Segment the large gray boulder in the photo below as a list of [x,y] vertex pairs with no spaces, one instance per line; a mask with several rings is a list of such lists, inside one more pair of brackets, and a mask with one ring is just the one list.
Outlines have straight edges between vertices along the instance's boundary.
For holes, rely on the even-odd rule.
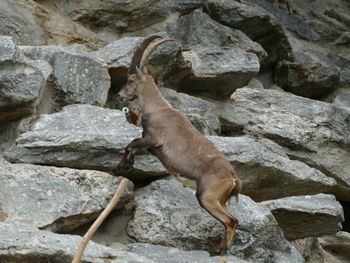
[[[55,263],[70,263],[72,260],[78,248],[82,238],[78,236],[57,234],[47,231],[38,230],[29,226],[20,226],[4,223],[0,223],[0,262],[5,263],[25,263],[29,262],[44,263],[50,262]],[[100,245],[92,241],[90,241],[82,257],[82,262],[91,263],[128,263],[143,262],[156,263],[152,259],[130,252],[114,249]]]
[[112,70],[119,71],[125,71],[125,75],[130,65],[133,54],[138,46],[140,45],[143,39],[142,37],[125,37],[111,43],[103,47],[98,50],[91,53],[94,57],[102,61],[108,65],[110,72],[112,68]]
[[[184,52],[182,53],[184,61],[178,60],[178,64],[184,65],[175,65],[180,69],[174,70],[180,78],[179,82],[174,88],[181,91],[203,95],[209,97],[213,97],[228,98],[230,94],[237,88],[244,86],[259,72],[260,67],[259,60],[266,58],[266,53],[260,45],[252,41],[242,32],[222,25],[213,20],[206,14],[199,10],[197,10],[189,14],[179,17],[174,21],[170,21],[166,26],[164,30],[172,37],[179,40],[183,46]],[[191,64],[190,68],[185,67],[186,63]],[[178,74],[179,70],[182,74]]]
[[44,77],[42,72],[37,67],[26,61],[25,57],[11,37],[0,36],[0,114],[0,123],[13,120],[20,119],[33,113],[38,102],[44,86]]
[[307,237],[314,237],[334,234],[341,230],[341,224],[344,220],[344,213],[341,204],[337,201],[333,195],[319,194],[318,195],[296,196],[283,198],[281,199],[264,201],[260,203],[270,209],[270,210],[276,219],[281,228],[283,229],[285,237],[289,240],[301,239]]
[[[207,249],[223,235],[224,229],[220,223],[212,217],[203,209],[199,205],[192,190],[183,187],[180,183],[173,181],[160,180],[152,183],[140,192],[135,199],[135,211],[134,218],[130,222],[128,228],[128,233],[139,241],[176,247],[186,249]],[[239,203],[233,202],[228,206],[232,214],[238,218],[240,222],[234,243],[229,249],[229,253],[243,259],[255,262],[304,262],[303,258],[289,242],[285,240],[282,232],[274,218],[268,209],[258,205],[248,197],[241,195]]]
[[[2,221],[19,225],[28,225],[42,229],[58,232],[66,232],[95,219],[108,203],[113,196],[122,178],[120,177],[114,177],[106,173],[92,170],[81,170],[24,164],[16,164],[12,165],[2,165],[0,168],[0,217]],[[133,184],[129,180],[127,189],[123,194],[120,202],[116,208],[122,208],[125,203],[129,201],[133,193]]]
[[215,263],[222,262],[222,260],[227,263],[248,263],[248,261],[232,256],[216,256],[210,257],[208,252],[204,251],[197,250],[191,251],[184,251],[177,248],[171,247],[167,247],[158,245],[154,245],[145,243],[135,243],[127,246],[125,250],[151,259],[158,263],[200,263],[204,262],[209,263]]
[[253,41],[241,31],[223,25],[215,21],[207,14],[200,10],[194,10],[192,13],[178,17],[176,21],[169,22],[164,29],[170,37],[172,37],[180,41],[184,50],[189,50],[196,46],[205,46],[228,47],[233,46],[238,47],[248,52],[254,53],[258,56],[260,60],[264,59],[267,55],[263,48],[257,43]]
[[275,70],[275,80],[277,84],[285,90],[293,93],[300,96],[317,99],[323,98],[341,86],[339,84],[340,75],[337,69],[323,66],[317,63],[303,63],[303,64],[287,62],[279,62]]
[[273,63],[285,59],[290,61],[293,57],[291,45],[283,27],[273,16],[258,6],[254,2],[248,1],[211,0],[206,1],[205,10],[212,18],[222,24],[242,31],[250,38],[261,45],[268,54],[268,56],[266,60],[262,62],[263,66],[269,65]]
[[250,80],[256,76],[260,69],[260,65],[258,57],[253,53],[248,52],[238,47],[213,47],[197,46],[188,51],[184,51],[183,54],[185,61],[191,63],[191,73],[181,81],[181,87],[179,87],[179,91],[186,91],[186,92],[199,94],[206,97],[223,98],[229,98],[233,91],[248,84]]
[[[105,109],[100,107],[82,104],[65,106],[62,111],[57,113],[42,115],[32,127],[31,131],[25,133],[20,136],[17,141],[19,147],[7,152],[7,158],[13,162],[19,162],[60,166],[83,169],[94,169],[106,171],[110,171],[116,167],[121,156],[124,152],[125,148],[132,140],[141,136],[141,129],[128,123],[123,112],[118,110]],[[158,176],[165,173],[163,166],[154,158],[144,153],[140,153],[135,156],[135,162],[134,169],[129,176],[141,179],[145,176]]]
[[84,46],[80,45],[73,45],[68,47],[58,46],[30,46],[22,47],[21,49],[25,55],[32,59],[43,60],[49,63],[52,68],[52,73],[49,75],[47,83],[49,92],[48,96],[53,102],[55,108],[60,108],[68,104],[81,103],[104,106],[107,100],[107,97],[110,86],[110,78],[106,66],[87,52]]
[[244,194],[248,195],[255,200],[258,201],[278,198],[295,195],[315,194],[324,192],[328,192],[334,189],[336,185],[336,181],[332,178],[326,176],[321,172],[299,161],[290,159],[281,147],[269,140],[264,139],[260,140],[247,137],[213,137],[208,137],[225,156],[230,161],[244,185],[243,190]]
[[310,166],[320,170],[327,176],[335,178],[338,184],[334,193],[340,200],[349,200],[350,194],[350,177],[349,173],[350,169],[349,156],[350,132],[349,128],[350,122],[350,111],[346,108],[293,95],[277,91],[271,90],[253,89],[243,88],[238,90],[232,95],[231,108],[231,114],[226,114],[226,122],[230,122],[231,133],[239,132],[261,137],[267,137],[284,146],[288,156],[302,161]]

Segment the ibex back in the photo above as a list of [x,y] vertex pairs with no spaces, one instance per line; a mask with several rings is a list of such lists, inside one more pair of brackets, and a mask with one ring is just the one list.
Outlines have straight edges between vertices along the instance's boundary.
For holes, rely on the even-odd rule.
[[231,244],[238,225],[238,220],[229,213],[226,207],[227,201],[233,196],[237,197],[241,190],[241,181],[236,175],[231,165],[212,143],[195,129],[185,115],[170,106],[168,102],[164,99],[154,81],[153,77],[147,73],[145,66],[147,60],[154,48],[168,39],[163,39],[157,36],[147,37],[134,54],[128,73],[126,84],[122,87],[117,96],[121,100],[131,100],[138,98],[142,108],[142,116],[143,136],[132,141],[126,148],[125,152],[120,161],[116,170],[119,175],[133,165],[133,154],[139,150],[147,150],[158,158],[167,170],[179,180],[184,183],[195,182],[196,190],[196,196],[200,205],[225,226],[226,234],[222,240],[213,248],[214,252],[220,252],[226,250]]

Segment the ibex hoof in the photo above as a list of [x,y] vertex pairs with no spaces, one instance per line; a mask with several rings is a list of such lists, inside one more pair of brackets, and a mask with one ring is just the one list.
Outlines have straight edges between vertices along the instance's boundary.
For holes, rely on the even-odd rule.
[[132,168],[132,163],[128,162],[125,162],[127,163],[123,166],[119,165],[114,169],[112,171],[115,176],[121,176],[126,174],[130,172]]
[[210,255],[214,256],[215,255],[222,255],[226,254],[227,250],[227,248],[224,244],[223,246],[223,242],[219,242],[219,243],[211,247],[211,249],[209,251]]

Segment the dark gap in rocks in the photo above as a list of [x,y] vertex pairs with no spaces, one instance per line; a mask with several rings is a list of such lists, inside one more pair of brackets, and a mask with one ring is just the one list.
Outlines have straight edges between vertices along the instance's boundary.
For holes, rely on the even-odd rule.
[[136,189],[144,187],[150,184],[154,181],[158,180],[171,178],[172,177],[168,174],[163,174],[165,175],[161,175],[158,177],[143,177],[145,178],[135,180],[135,177],[130,179],[129,177],[129,179],[133,181],[135,188]]
[[[119,247],[128,244],[137,242],[136,240],[127,234],[127,227],[128,223],[131,219],[133,214],[133,201],[130,201],[125,207],[121,209],[115,210],[108,216],[93,236],[91,240],[99,244],[108,246],[113,247]],[[70,231],[66,233],[69,234],[84,236],[88,230],[95,220],[92,221]]]
[[345,221],[342,224],[342,231],[350,232],[350,202],[343,201],[339,201],[341,204],[343,208],[344,212]]
[[234,129],[231,127],[228,128],[227,126],[223,125],[221,125],[221,132],[220,136],[225,137],[239,137],[247,135],[244,131],[244,127],[243,126],[239,127],[235,127],[235,129]]
[[127,76],[127,68],[111,68],[110,70],[109,68],[109,73],[111,80],[111,87],[108,94],[107,100],[105,106],[107,108],[116,109],[120,109],[122,103],[118,100],[116,96],[118,92],[121,88],[124,83],[125,83]]
[[57,220],[51,224],[41,227],[38,228],[41,230],[51,231],[53,232],[63,234],[67,233],[73,229],[74,229],[82,222],[91,222],[89,218],[97,218],[100,213],[101,212],[93,212],[95,213],[85,214],[80,214],[67,217],[62,217]]

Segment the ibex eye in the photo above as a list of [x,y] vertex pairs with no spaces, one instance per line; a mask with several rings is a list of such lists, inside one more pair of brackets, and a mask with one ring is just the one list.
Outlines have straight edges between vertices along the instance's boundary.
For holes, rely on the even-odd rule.
[[134,81],[132,80],[128,80],[128,84],[132,84]]

